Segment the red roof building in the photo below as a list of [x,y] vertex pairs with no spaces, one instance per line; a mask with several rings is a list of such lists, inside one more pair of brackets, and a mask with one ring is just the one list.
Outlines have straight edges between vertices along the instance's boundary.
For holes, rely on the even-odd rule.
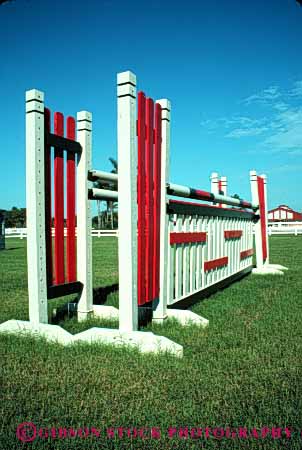
[[270,222],[289,221],[302,221],[302,213],[297,212],[290,208],[286,205],[281,205],[269,211],[268,212],[268,221]]

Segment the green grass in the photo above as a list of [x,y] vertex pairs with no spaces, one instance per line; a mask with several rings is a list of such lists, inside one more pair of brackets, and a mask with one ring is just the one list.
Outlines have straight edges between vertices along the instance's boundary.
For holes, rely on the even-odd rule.
[[[27,337],[0,335],[1,428],[0,449],[32,448],[37,449],[201,449],[275,449],[279,448],[302,449],[302,440],[298,432],[302,427],[301,375],[302,331],[301,305],[302,301],[302,237],[271,237],[271,262],[283,264],[291,269],[282,277],[251,275],[195,305],[192,309],[211,321],[206,331],[195,327],[182,328],[172,321],[148,328],[173,340],[184,346],[184,356],[182,360],[165,355],[143,355],[135,351],[100,345],[78,345],[68,348]],[[25,241],[9,239],[7,251],[0,252],[0,322],[10,319],[28,319]],[[95,427],[104,431],[110,427],[159,427],[162,433],[160,439],[108,439],[104,434],[101,438],[39,439],[24,445],[16,437],[16,425],[23,422],[33,422],[39,427]],[[296,431],[290,439],[196,439],[168,439],[166,431],[171,426],[184,427],[244,427],[253,428],[287,426]],[[114,238],[95,239],[94,240],[94,286],[113,285],[118,282],[116,242]],[[99,321],[78,324],[74,319],[65,321],[62,325],[73,333],[95,324],[109,326]],[[118,293],[114,292],[108,296],[108,303],[117,304]]]

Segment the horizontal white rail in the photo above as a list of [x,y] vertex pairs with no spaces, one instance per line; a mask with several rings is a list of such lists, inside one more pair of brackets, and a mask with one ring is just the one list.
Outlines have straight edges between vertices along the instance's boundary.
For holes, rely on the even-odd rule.
[[268,226],[268,234],[269,236],[274,235],[293,235],[297,236],[302,234],[302,222],[284,222],[280,221],[282,222],[277,222],[269,223]]
[[169,195],[188,198],[195,199],[203,200],[213,202],[229,205],[257,210],[259,206],[255,204],[239,199],[223,195],[217,194],[210,192],[199,190],[186,186],[176,184],[172,183],[168,183],[167,187],[167,191]]
[[112,191],[104,189],[93,188],[89,190],[89,197],[90,199],[101,200],[106,200],[117,201],[118,199],[118,192],[116,191]]
[[118,175],[116,174],[98,170],[91,170],[90,172],[89,170],[88,178],[93,181],[95,180],[108,181],[116,183],[118,182]]
[[[13,229],[7,228],[5,231],[5,237],[8,238],[13,238],[13,237],[22,239],[27,237],[27,230],[26,228],[18,229]],[[94,237],[118,237],[118,230],[98,230],[93,229],[91,232],[91,236]],[[67,236],[67,230],[65,227],[64,232],[64,236]],[[52,236],[54,236],[55,232],[54,228],[52,228]],[[77,235],[77,231],[76,229],[76,233]]]
[[281,228],[295,227],[302,228],[302,222],[296,221],[292,222],[294,221],[289,222],[281,221],[275,222],[277,221],[271,222],[269,220],[268,225],[269,227],[276,228],[276,227]]
[[[293,235],[297,236],[302,234],[302,222],[292,223],[294,222],[274,222],[274,224],[269,224],[268,229],[268,235]],[[15,237],[21,239],[27,235],[27,228],[5,228],[5,238],[11,238]],[[97,237],[104,237],[109,236],[118,237],[118,230],[101,230],[93,229],[90,236]],[[67,236],[67,231],[68,230],[64,229],[64,235]],[[52,230],[52,234],[54,237],[54,227]]]
[[274,235],[293,235],[297,236],[298,235],[302,235],[302,227],[298,228],[299,227],[278,228],[269,227],[268,230],[268,234],[269,236]]

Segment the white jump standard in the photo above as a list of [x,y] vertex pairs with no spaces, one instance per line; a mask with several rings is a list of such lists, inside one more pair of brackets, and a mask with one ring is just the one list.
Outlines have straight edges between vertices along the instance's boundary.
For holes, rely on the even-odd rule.
[[[76,121],[71,116],[66,119],[66,137],[64,137],[64,118],[62,113],[54,113],[54,133],[51,132],[51,113],[44,105],[44,94],[36,90],[27,91],[26,96],[26,166],[29,322],[12,320],[0,325],[0,332],[33,332],[64,344],[71,344],[79,341],[100,342],[137,347],[144,352],[170,352],[177,356],[183,356],[182,346],[162,336],[139,331],[138,308],[148,308],[152,313],[154,322],[163,323],[166,318],[173,318],[183,325],[194,323],[202,327],[208,326],[208,320],[182,308],[253,270],[253,230],[255,226],[255,237],[257,266],[253,273],[282,273],[283,266],[269,265],[266,207],[266,178],[251,171],[252,203],[226,195],[227,185],[226,178],[213,173],[211,177],[211,192],[204,191],[171,183],[169,179],[170,131],[170,101],[163,99],[155,102],[140,91],[136,102],[136,76],[130,72],[122,72],[117,77],[118,126],[118,175],[91,168],[92,137],[92,115],[86,111],[78,112]],[[90,203],[94,198],[118,201],[119,224],[118,243],[119,267],[119,308],[93,304],[91,216]],[[79,321],[92,316],[119,319],[119,329],[95,328],[73,335],[57,326],[48,324],[48,300],[70,294],[78,294],[77,312]],[[114,190],[92,188],[91,182],[97,179],[112,183]],[[66,211],[66,252],[64,248],[64,211]],[[53,216],[55,229],[53,250],[51,230]],[[77,126],[77,140],[74,134]]]

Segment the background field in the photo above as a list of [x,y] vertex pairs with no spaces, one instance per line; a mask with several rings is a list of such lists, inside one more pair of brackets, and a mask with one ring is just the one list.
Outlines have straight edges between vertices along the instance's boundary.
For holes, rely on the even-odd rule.
[[[137,352],[98,345],[79,345],[67,348],[37,340],[5,335],[0,336],[1,428],[0,449],[26,448],[41,449],[166,449],[191,448],[224,449],[257,448],[266,449],[281,448],[302,449],[302,440],[297,431],[290,440],[222,439],[168,439],[165,432],[168,427],[257,427],[288,426],[295,430],[302,430],[302,403],[301,399],[302,303],[302,237],[271,237],[271,262],[283,264],[291,269],[282,277],[259,277],[252,275],[195,305],[192,310],[210,320],[210,326],[205,331],[195,327],[183,328],[170,321],[161,326],[153,326],[152,330],[168,337],[184,346],[184,358],[180,360],[169,356],[142,355]],[[26,240],[8,239],[7,250],[0,252],[0,322],[10,319],[28,319],[26,263]],[[102,429],[121,426],[129,427],[156,426],[162,429],[162,437],[158,440],[90,438],[61,440],[39,439],[25,445],[16,439],[17,424],[25,421],[34,423],[39,427],[96,427]],[[115,285],[118,281],[116,239],[112,238],[94,238],[94,287],[112,286],[110,290],[98,289],[99,298],[107,297],[110,304],[116,304],[118,296]],[[60,324],[72,332],[92,327],[92,322],[78,325],[73,318]],[[101,326],[117,326],[109,323],[92,321]]]

